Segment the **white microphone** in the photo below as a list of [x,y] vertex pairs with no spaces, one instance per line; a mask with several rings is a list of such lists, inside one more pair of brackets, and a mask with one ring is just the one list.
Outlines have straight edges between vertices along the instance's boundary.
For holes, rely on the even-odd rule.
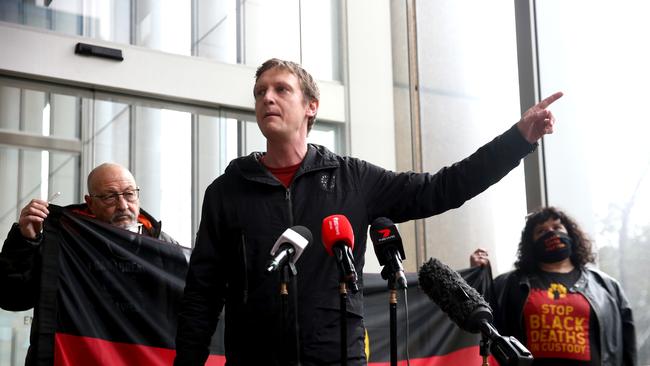
[[307,245],[312,241],[312,234],[309,229],[303,226],[295,226],[288,229],[278,238],[270,252],[272,257],[269,261],[267,269],[267,272],[273,272],[277,270],[289,260],[294,265]]

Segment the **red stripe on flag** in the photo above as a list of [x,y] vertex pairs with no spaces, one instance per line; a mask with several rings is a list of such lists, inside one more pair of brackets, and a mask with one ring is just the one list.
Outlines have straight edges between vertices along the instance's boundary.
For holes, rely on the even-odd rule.
[[[423,358],[411,359],[409,364],[412,366],[437,366],[460,365],[482,365],[482,358],[479,353],[479,346],[472,346],[463,348],[445,355],[433,356]],[[369,362],[367,366],[390,366],[390,362]],[[491,356],[489,356],[489,365],[498,365],[497,361]],[[408,362],[404,361],[398,361],[398,366],[406,366]]]
[[[54,366],[102,365],[121,366],[134,365],[167,366],[172,365],[176,350],[132,344],[113,342],[94,338],[55,333]],[[210,355],[206,363],[209,366],[225,366],[225,357],[218,355]]]

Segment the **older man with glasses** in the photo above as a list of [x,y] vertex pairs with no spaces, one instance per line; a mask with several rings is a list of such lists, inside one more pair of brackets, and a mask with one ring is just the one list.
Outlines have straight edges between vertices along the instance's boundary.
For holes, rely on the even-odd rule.
[[[86,205],[82,204],[75,208],[74,211],[127,230],[156,238],[171,243],[177,243],[173,238],[161,231],[161,224],[145,211],[140,209],[139,196],[139,189],[131,172],[119,164],[111,163],[105,163],[95,168],[88,176],[87,181],[89,195],[85,196]],[[42,239],[42,233],[43,223],[49,214],[47,201],[34,199],[22,209],[18,223],[13,226],[6,241],[5,246],[10,242],[23,241],[27,244],[39,244]]]
[[[174,266],[155,256],[161,253],[170,253],[177,249],[181,256],[185,254],[181,246],[168,235],[161,231],[161,223],[140,208],[139,189],[132,174],[123,166],[112,163],[105,163],[95,168],[87,177],[88,193],[83,204],[70,205],[64,208],[68,213],[89,217],[118,228],[116,235],[106,237],[107,241],[117,240],[113,248],[123,248],[122,229],[160,240],[171,244],[172,250],[162,250],[165,243],[160,243],[161,251],[141,250],[134,252],[138,257],[137,262],[130,256],[103,257],[101,242],[91,242],[93,246],[97,245],[94,256],[88,256],[83,260],[91,260],[88,268],[84,265],[74,269],[83,273],[97,275],[93,282],[81,282],[81,286],[98,283],[103,285],[91,298],[106,302],[102,308],[93,303],[90,308],[115,309],[128,309],[123,315],[125,324],[141,324],[132,322],[129,311],[140,315],[139,307],[144,305],[133,301],[149,301],[159,293],[167,294],[168,286],[141,269],[143,263],[149,263],[153,266],[160,266],[160,271]],[[52,271],[52,250],[46,250],[51,242],[60,244],[61,237],[56,230],[43,229],[47,218],[53,227],[59,227],[63,217],[70,223],[69,217],[48,209],[49,202],[34,198],[21,211],[18,221],[11,229],[0,254],[0,308],[11,311],[22,311],[34,308],[34,318],[31,329],[30,346],[25,364],[50,364],[42,359],[49,357],[47,342],[44,347],[40,347],[42,336],[49,334],[41,328],[41,324],[58,324],[47,311],[51,306],[47,295],[53,289],[45,276]],[[113,279],[119,284],[136,283],[127,296],[114,288]],[[112,277],[101,277],[105,272],[115,270],[122,272]],[[123,334],[113,330],[105,334],[97,333],[110,339],[106,334]],[[74,305],[80,310],[89,304],[79,304]],[[75,254],[88,253],[82,249],[76,249]],[[94,268],[104,268],[104,272],[91,270]],[[133,243],[140,243],[139,239],[131,239]],[[126,233],[128,238],[133,237],[132,233]],[[101,314],[90,311],[85,314]],[[42,287],[46,281],[49,287]],[[77,237],[79,233],[74,232],[73,236]],[[86,225],[88,220],[82,220]]]

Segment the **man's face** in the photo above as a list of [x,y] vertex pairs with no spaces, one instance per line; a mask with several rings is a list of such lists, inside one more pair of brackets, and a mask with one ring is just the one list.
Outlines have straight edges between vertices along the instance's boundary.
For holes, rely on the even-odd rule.
[[273,68],[266,71],[258,78],[254,89],[256,117],[259,128],[268,141],[286,141],[298,136],[307,136],[307,122],[309,118],[315,116],[318,106],[318,101],[306,102],[298,79],[292,72],[279,68]]
[[124,168],[111,166],[107,167],[96,173],[91,184],[91,189],[90,196],[85,196],[86,202],[90,210],[98,219],[116,226],[127,229],[136,225],[139,214],[139,202],[137,188],[136,184],[131,174]]

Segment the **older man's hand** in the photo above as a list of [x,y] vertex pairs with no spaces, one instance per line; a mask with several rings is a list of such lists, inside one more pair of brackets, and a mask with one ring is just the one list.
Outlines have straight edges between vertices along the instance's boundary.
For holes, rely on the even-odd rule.
[[32,199],[21,211],[18,223],[22,236],[31,240],[36,239],[37,235],[43,230],[43,223],[49,213],[48,208],[48,202],[38,199]]
[[488,266],[490,263],[488,258],[488,254],[486,249],[481,248],[477,248],[470,256],[470,266],[472,267],[483,266]]

